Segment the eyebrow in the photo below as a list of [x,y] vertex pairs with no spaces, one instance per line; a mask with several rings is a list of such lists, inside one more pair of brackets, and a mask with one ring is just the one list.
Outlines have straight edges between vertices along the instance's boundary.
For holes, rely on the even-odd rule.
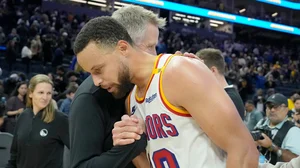
[[103,64],[99,64],[101,65],[96,65],[91,68],[91,72],[92,71],[95,69],[102,68],[103,66]]

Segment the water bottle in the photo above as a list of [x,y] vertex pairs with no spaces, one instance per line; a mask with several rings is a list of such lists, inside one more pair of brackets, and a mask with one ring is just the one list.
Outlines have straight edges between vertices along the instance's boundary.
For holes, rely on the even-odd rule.
[[260,154],[259,159],[259,163],[266,163],[266,159],[264,155]]

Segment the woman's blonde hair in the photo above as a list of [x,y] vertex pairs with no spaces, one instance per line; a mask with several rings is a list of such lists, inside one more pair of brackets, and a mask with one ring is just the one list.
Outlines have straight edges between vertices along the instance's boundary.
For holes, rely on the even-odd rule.
[[[31,78],[30,82],[29,83],[27,96],[27,100],[26,107],[31,108],[33,108],[32,98],[29,97],[29,95],[33,93],[37,85],[37,84],[42,83],[47,83],[53,86],[53,83],[50,78],[46,75],[39,74]],[[55,109],[53,105],[52,100],[51,100],[49,104],[44,108],[43,112],[42,119],[45,123],[49,123],[53,121],[55,117]]]

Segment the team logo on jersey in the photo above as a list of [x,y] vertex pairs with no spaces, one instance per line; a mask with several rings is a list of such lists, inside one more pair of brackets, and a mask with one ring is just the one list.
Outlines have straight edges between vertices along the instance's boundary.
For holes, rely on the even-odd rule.
[[42,129],[40,132],[40,136],[45,137],[48,135],[48,130],[46,129]]
[[136,105],[134,105],[131,110],[131,115],[133,115],[135,113],[136,109]]
[[151,97],[146,98],[146,103],[150,103],[157,97],[157,93],[154,94],[150,96]]

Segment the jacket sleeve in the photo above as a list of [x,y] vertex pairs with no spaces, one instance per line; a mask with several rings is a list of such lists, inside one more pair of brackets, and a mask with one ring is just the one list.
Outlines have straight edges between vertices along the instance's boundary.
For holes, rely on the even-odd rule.
[[106,168],[122,168],[126,166],[137,156],[143,151],[144,151],[147,143],[145,135],[139,140],[132,144],[123,146],[118,146],[114,147],[110,150],[105,152],[103,148],[104,144],[106,129],[104,121],[105,120],[104,115],[101,115],[103,112],[99,104],[92,95],[84,94],[86,95],[80,95],[76,98],[74,100],[71,106],[70,113],[70,156],[71,168],[93,168],[97,167]]
[[67,146],[68,149],[70,149],[69,136],[69,122],[68,118],[65,114],[61,113],[60,115],[62,116],[60,126],[58,128],[59,132],[59,136],[64,145]]

